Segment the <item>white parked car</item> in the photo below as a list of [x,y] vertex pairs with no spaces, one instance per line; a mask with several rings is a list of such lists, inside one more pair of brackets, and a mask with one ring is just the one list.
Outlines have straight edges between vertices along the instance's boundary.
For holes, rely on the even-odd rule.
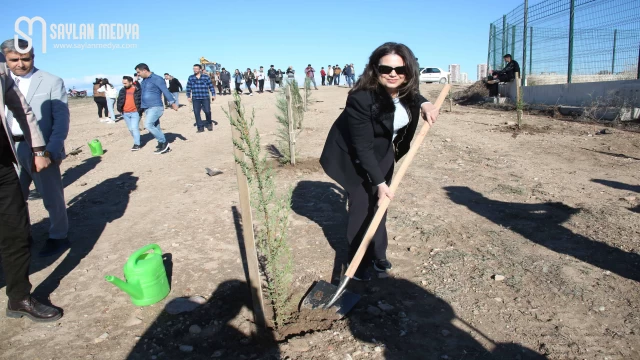
[[439,68],[435,67],[427,67],[421,69],[419,78],[420,82],[433,83],[439,83],[443,84],[447,83],[450,72],[446,72]]

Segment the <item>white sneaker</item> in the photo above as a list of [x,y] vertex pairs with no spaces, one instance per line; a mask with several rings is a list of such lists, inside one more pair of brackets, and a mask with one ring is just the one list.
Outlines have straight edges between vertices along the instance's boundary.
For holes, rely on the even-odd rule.
[[115,124],[116,122],[110,119],[106,120],[108,121],[104,121],[105,123],[110,124]]
[[253,93],[250,93],[249,96],[253,96]]
[[100,122],[106,122],[110,120],[109,118],[99,118]]

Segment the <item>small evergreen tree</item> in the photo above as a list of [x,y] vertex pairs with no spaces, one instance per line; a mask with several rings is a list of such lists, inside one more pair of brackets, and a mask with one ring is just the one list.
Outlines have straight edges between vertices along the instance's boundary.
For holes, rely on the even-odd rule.
[[291,209],[291,189],[283,196],[277,196],[272,168],[267,164],[266,155],[261,152],[259,131],[254,126],[255,110],[248,119],[238,94],[233,94],[236,105],[237,120],[233,118],[227,110],[223,109],[232,126],[241,134],[240,140],[234,139],[233,145],[245,155],[243,160],[235,156],[235,161],[239,164],[249,183],[252,197],[252,207],[258,213],[257,220],[261,222],[256,231],[259,255],[267,283],[267,296],[273,308],[275,326],[282,326],[288,318],[289,312],[289,292],[292,280],[293,260],[287,238],[288,219]]

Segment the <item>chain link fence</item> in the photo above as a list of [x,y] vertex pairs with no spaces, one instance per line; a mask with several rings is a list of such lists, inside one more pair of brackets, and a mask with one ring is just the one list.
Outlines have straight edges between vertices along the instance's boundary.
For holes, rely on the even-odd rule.
[[505,65],[502,56],[508,53],[520,64],[522,83],[528,85],[555,84],[640,79],[640,0],[545,0],[530,6],[529,1],[525,2],[507,14],[490,24],[489,43],[487,63],[488,69],[499,70]]

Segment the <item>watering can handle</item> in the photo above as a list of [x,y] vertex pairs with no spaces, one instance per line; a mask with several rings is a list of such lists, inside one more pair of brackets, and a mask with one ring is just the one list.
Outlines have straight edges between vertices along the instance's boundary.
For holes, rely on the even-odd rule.
[[149,251],[149,250],[153,250],[157,254],[162,255],[162,252],[158,244],[148,244],[133,253],[128,260],[127,265],[127,267],[130,267],[136,265],[137,259],[143,254]]

